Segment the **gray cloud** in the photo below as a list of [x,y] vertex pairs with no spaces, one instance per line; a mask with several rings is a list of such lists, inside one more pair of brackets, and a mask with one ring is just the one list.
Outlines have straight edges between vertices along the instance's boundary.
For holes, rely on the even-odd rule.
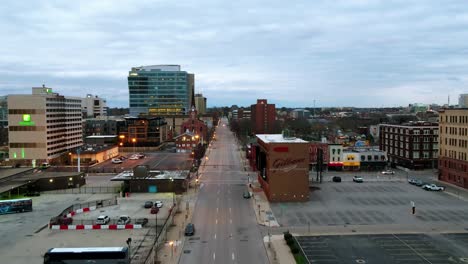
[[243,0],[227,2],[209,0],[191,1],[187,3],[170,1],[45,1],[31,2],[11,1],[4,3],[0,12],[0,33],[4,38],[0,45],[0,93],[30,93],[30,87],[45,83],[63,94],[80,95],[91,93],[106,97],[111,106],[128,106],[127,73],[132,66],[151,64],[181,64],[183,69],[196,74],[196,90],[204,93],[210,105],[251,104],[258,98],[266,98],[280,106],[311,105],[314,99],[319,106],[394,106],[417,102],[426,103],[445,103],[448,93],[454,98],[460,93],[466,92],[468,57],[468,9],[464,0],[429,1],[405,0],[271,1],[251,1]]

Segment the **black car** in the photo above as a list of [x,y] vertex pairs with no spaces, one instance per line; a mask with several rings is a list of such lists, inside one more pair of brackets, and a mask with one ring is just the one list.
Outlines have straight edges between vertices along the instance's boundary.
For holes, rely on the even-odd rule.
[[251,195],[249,191],[244,191],[243,196],[243,198],[247,199],[251,198]]
[[153,202],[151,201],[146,201],[144,205],[144,208],[152,208],[153,206]]
[[145,226],[148,222],[148,218],[140,218],[142,219],[137,219],[135,223],[135,224],[139,224],[143,226]]
[[194,224],[190,223],[189,222],[186,226],[185,231],[185,236],[193,236],[195,232],[195,229]]
[[333,182],[341,182],[341,177],[337,176],[334,176],[332,179]]
[[415,180],[414,186],[415,185],[421,187],[422,186],[426,184],[426,183],[421,180]]

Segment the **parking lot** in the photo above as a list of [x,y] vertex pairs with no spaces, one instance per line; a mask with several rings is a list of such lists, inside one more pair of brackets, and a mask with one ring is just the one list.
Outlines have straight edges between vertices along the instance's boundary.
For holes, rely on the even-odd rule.
[[[339,183],[327,182],[315,185],[319,187],[311,192],[310,201],[303,203],[272,203],[271,207],[276,218],[282,227],[302,227],[306,226],[310,228],[328,226],[340,226],[355,225],[370,226],[389,225],[397,228],[404,225],[419,227],[428,227],[432,225],[443,225],[461,229],[468,228],[468,207],[466,202],[443,192],[426,191],[419,187],[411,185],[403,181],[369,182],[364,183],[344,182]],[[415,202],[416,214],[411,213],[411,202]]]
[[138,165],[146,165],[150,167],[150,169],[157,170],[189,170],[192,165],[192,160],[190,157],[189,153],[182,153],[160,152],[156,152],[152,153],[145,153],[146,157],[141,159],[133,160],[128,159],[132,154],[126,156],[127,158],[122,163],[118,164],[113,164],[111,160],[104,161],[89,168],[89,172],[117,172],[125,170],[131,169]]
[[310,262],[319,264],[324,263],[328,264],[351,263],[408,264],[418,264],[429,263],[436,264],[459,263],[467,263],[468,249],[468,233],[456,234],[392,234],[358,235],[320,236],[300,236],[296,237]]
[[[95,224],[97,218],[101,215],[106,215],[110,217],[110,221],[109,224],[116,224],[120,215],[128,215],[132,219],[130,223],[135,223],[136,219],[148,218],[148,224],[144,227],[155,226],[157,215],[158,221],[158,225],[162,225],[164,221],[169,215],[169,210],[173,202],[172,194],[168,193],[148,194],[150,193],[134,193],[128,198],[118,198],[118,205],[99,208],[97,210],[82,214],[78,214],[73,217],[73,224],[84,224],[88,225]],[[151,208],[144,208],[145,201],[150,201],[154,202],[158,200],[164,203],[157,214],[150,214]]]

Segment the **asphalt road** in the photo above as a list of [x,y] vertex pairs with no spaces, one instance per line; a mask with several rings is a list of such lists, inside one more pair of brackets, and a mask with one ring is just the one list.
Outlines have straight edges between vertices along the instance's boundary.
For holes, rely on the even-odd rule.
[[212,146],[207,152],[208,159],[202,163],[200,181],[201,183],[197,202],[192,220],[196,229],[195,236],[186,238],[179,263],[269,263],[260,230],[255,219],[255,213],[248,200],[243,198],[243,192],[248,189],[246,185],[247,179],[246,174],[240,164],[238,148],[233,135],[229,130],[224,119],[217,130],[217,141],[213,141]]

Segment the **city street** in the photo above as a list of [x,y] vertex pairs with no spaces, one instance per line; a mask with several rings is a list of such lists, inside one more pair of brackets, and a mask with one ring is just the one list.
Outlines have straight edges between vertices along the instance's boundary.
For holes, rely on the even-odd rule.
[[216,136],[217,140],[212,142],[212,146],[206,151],[208,159],[203,161],[200,170],[200,185],[198,198],[192,221],[196,229],[194,236],[186,238],[179,263],[269,263],[260,231],[255,218],[255,213],[249,201],[243,198],[243,192],[247,190],[247,176],[240,164],[240,157],[234,137],[227,126],[222,126],[228,121],[224,118],[217,130]]

